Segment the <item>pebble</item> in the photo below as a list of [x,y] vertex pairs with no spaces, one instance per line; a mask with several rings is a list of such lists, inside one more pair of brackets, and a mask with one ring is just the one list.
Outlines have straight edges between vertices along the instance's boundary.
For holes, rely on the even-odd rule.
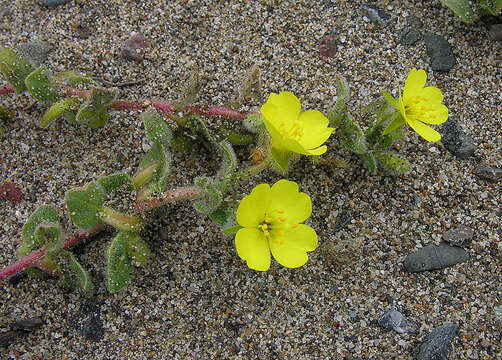
[[406,46],[410,46],[416,43],[421,40],[423,36],[421,32],[414,28],[410,26],[403,29],[403,30],[399,35],[398,42],[403,45]]
[[372,23],[379,25],[385,25],[390,19],[391,18],[389,14],[383,10],[379,8],[372,5],[366,4],[362,4],[361,7],[361,11],[369,18]]
[[441,129],[442,138],[441,140],[445,147],[452,153],[456,156],[461,159],[465,159],[473,155],[476,148],[473,140],[471,136],[465,133],[458,124],[453,118],[449,117],[447,121],[443,125]]
[[447,323],[430,332],[425,338],[422,344],[415,348],[415,360],[448,360],[450,352],[450,344],[453,338],[458,334],[459,326],[452,323]]
[[432,70],[437,71],[448,71],[452,69],[456,61],[455,56],[451,50],[450,44],[442,36],[426,32],[424,35],[424,40],[429,58]]
[[485,164],[480,164],[474,169],[474,173],[481,178],[490,182],[494,183],[500,181],[502,178],[502,169],[489,166]]
[[489,31],[489,35],[494,39],[500,42],[502,42],[502,24],[493,24],[492,26],[491,24]]
[[390,307],[378,320],[378,324],[384,328],[391,329],[395,331],[400,334],[405,333],[417,333],[417,328],[415,324],[407,320],[405,316],[394,307]]
[[320,56],[324,58],[329,58],[333,57],[336,53],[336,49],[337,49],[336,43],[337,37],[335,31],[333,31],[333,32],[326,36],[322,37],[319,43],[319,48]]
[[472,241],[474,234],[473,230],[462,224],[454,228],[447,231],[443,236],[443,240],[447,242],[452,246],[465,247],[471,247]]
[[68,3],[71,0],[41,0],[41,5],[48,7],[54,7]]
[[38,40],[34,40],[29,42],[19,44],[16,48],[17,52],[21,55],[28,59],[32,66],[37,68],[48,60],[48,54],[52,51],[52,46],[43,41]]
[[147,50],[151,48],[151,44],[149,40],[144,36],[140,34],[137,34],[132,36],[126,40],[122,42],[120,50],[122,57],[128,60],[138,61],[138,62],[142,61]]
[[404,261],[404,267],[407,272],[418,272],[442,269],[465,261],[469,260],[469,255],[463,248],[451,246],[447,243],[441,242],[438,246],[430,244],[420,249],[416,252],[408,255]]

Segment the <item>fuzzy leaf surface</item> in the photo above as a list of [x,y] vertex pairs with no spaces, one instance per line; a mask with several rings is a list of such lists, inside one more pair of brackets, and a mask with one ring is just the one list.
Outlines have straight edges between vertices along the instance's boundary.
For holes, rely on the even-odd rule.
[[58,101],[59,95],[56,89],[52,86],[51,81],[50,75],[45,66],[42,65],[37,69],[28,75],[25,80],[25,84],[27,89],[34,98],[39,101],[44,102],[53,102]]
[[116,292],[126,287],[129,282],[132,269],[132,266],[130,256],[130,251],[131,239],[137,235],[137,233],[125,231],[120,231],[113,240],[107,252],[107,262],[106,269],[107,285],[110,292]]
[[30,65],[29,61],[20,56],[15,52],[11,49],[7,48],[0,49],[0,71],[6,79],[12,86],[17,93],[22,93],[26,89],[25,80],[28,75],[33,72],[34,68]]
[[62,277],[60,280],[60,285],[73,290],[79,289],[86,297],[91,297],[94,293],[94,287],[91,278],[83,266],[78,261],[72,253],[66,250],[62,250],[57,256],[57,260],[59,268],[62,273]]
[[83,187],[67,191],[65,197],[65,202],[71,219],[80,229],[87,230],[93,228],[101,222],[99,213],[105,201],[105,195],[101,188],[94,183],[90,183]]
[[98,127],[103,126],[107,123],[108,117],[107,112],[108,108],[115,100],[118,94],[118,90],[116,89],[93,88],[89,98],[80,108],[76,116],[76,122],[87,125],[90,127]]
[[40,122],[39,126],[43,128],[47,127],[51,122],[60,117],[69,113],[74,114],[80,101],[76,98],[66,98],[61,100],[60,100],[52,105],[46,112],[43,117],[42,121]]
[[44,224],[59,224],[59,217],[55,207],[47,205],[42,205],[33,212],[24,225],[22,231],[22,242],[17,251],[17,256],[18,258],[22,257],[44,245],[44,243],[39,243],[40,238],[37,239],[35,232],[38,226]]

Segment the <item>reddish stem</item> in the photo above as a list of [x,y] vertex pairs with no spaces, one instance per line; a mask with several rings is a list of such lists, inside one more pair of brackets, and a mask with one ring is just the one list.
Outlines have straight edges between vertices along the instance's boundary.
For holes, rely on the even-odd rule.
[[186,187],[182,187],[166,191],[166,192],[159,194],[156,198],[141,202],[137,203],[135,207],[135,212],[142,212],[147,211],[165,204],[170,203],[181,200],[192,199],[196,199],[201,198],[203,194],[201,190],[194,186],[188,186]]
[[15,93],[15,91],[10,85],[6,85],[4,86],[0,86],[0,94],[2,94]]
[[[35,266],[42,260],[45,254],[46,249],[47,248],[43,247],[23,257],[14,263],[1,270],[0,271],[0,281],[4,280],[13,275],[30,267]],[[89,230],[81,232],[69,239],[64,242],[63,248],[68,249],[74,246],[83,240],[99,232],[104,228],[104,224],[98,224],[93,228]]]

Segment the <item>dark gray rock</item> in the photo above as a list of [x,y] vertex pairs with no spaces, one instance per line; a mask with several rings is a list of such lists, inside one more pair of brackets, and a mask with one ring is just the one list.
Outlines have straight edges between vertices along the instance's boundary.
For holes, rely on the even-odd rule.
[[41,4],[44,6],[50,7],[54,7],[65,4],[71,1],[69,0],[41,0]]
[[88,339],[92,340],[97,342],[102,340],[104,336],[103,322],[100,316],[101,312],[101,306],[96,299],[92,298],[83,303],[82,304],[78,316],[77,322],[80,326],[82,335]]
[[391,307],[378,319],[378,324],[383,327],[389,329],[396,331],[398,333],[410,333],[414,334],[417,333],[417,328],[415,324],[407,320],[405,316],[398,311],[395,307]]
[[465,247],[471,247],[472,241],[474,234],[473,230],[461,224],[454,228],[447,231],[443,236],[443,240],[447,242],[452,246]]
[[353,211],[349,209],[344,209],[337,217],[333,226],[334,233],[335,232],[342,230],[346,225],[350,224],[350,223],[353,218]]
[[421,40],[423,36],[422,35],[420,31],[410,26],[404,29],[400,34],[398,39],[399,43],[406,46],[410,46]]
[[474,173],[481,178],[490,182],[497,182],[501,180],[502,178],[502,169],[493,167],[491,167],[485,164],[480,164],[482,165],[478,165],[474,170]]
[[454,337],[458,334],[459,326],[452,323],[447,323],[430,332],[425,338],[422,344],[415,348],[415,360],[448,360],[450,352],[450,344]]
[[476,148],[473,140],[471,136],[466,134],[461,128],[453,118],[449,118],[443,125],[441,129],[442,138],[441,140],[445,147],[452,153],[456,156],[462,159],[465,159],[473,155]]
[[492,24],[490,27],[489,32],[490,36],[494,39],[500,42],[502,42],[502,24]]
[[433,245],[428,245],[420,249],[416,252],[408,255],[404,261],[404,267],[407,272],[418,272],[442,269],[465,261],[469,260],[469,255],[463,248],[451,246],[445,242],[441,242],[439,246]]
[[377,7],[367,4],[362,4],[361,7],[361,11],[369,18],[372,23],[379,25],[384,25],[391,19],[390,15],[386,12],[382,10]]
[[424,40],[431,65],[432,70],[437,71],[448,71],[453,68],[456,61],[455,57],[447,40],[440,36],[427,32],[424,35]]
[[38,68],[39,66],[47,61],[48,55],[52,49],[52,46],[42,41],[38,40],[34,40],[26,43],[22,43],[17,46],[16,47],[17,52],[27,58],[33,67]]

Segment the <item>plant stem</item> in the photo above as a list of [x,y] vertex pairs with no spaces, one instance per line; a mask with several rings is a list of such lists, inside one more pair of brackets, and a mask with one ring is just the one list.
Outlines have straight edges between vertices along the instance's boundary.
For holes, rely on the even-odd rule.
[[0,86],[0,94],[4,94],[15,93],[15,91],[10,85],[6,85],[4,86]]
[[190,199],[196,199],[201,198],[203,194],[201,190],[194,186],[187,186],[169,190],[158,195],[156,198],[145,201],[140,202],[135,205],[135,212],[144,212],[163,205],[169,203],[181,200]]
[[[44,257],[46,249],[47,248],[43,247],[23,257],[14,263],[1,270],[0,271],[0,281],[1,281],[26,269],[33,266],[37,266],[40,260]],[[63,248],[68,249],[74,246],[83,240],[99,232],[104,228],[104,224],[99,224],[92,229],[85,231],[81,232],[69,239],[64,242]]]

